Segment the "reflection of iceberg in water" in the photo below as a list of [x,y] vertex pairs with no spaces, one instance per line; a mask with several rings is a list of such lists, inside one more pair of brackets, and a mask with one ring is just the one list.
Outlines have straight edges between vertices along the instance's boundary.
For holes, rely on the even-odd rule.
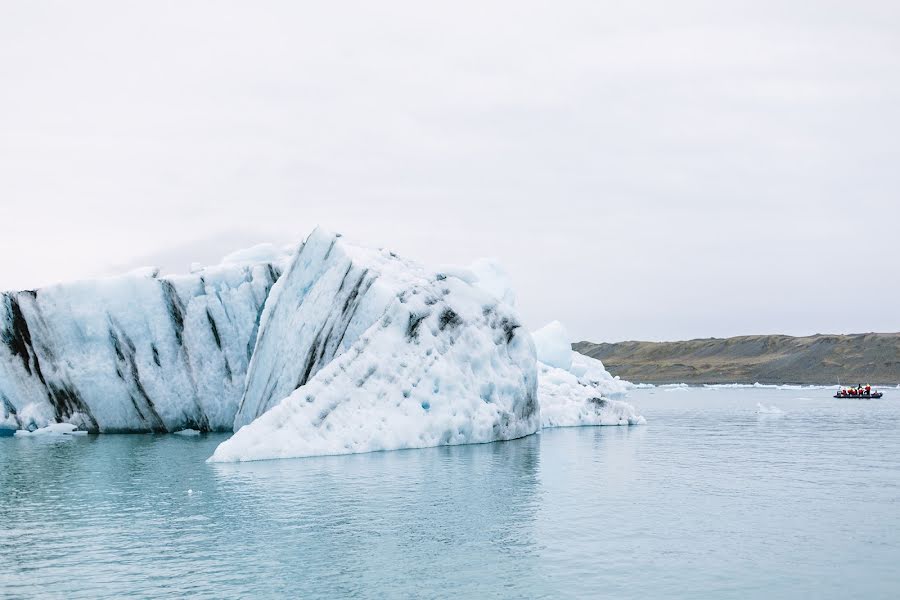
[[[431,581],[433,588],[450,592],[460,585],[458,568],[451,572],[428,570],[434,556],[458,567],[476,569],[482,566],[483,554],[470,550],[474,547],[493,548],[492,568],[499,574],[539,572],[533,534],[539,499],[540,436],[492,444],[433,447],[428,449],[322,457],[306,461],[262,461],[243,463],[218,463],[211,465],[219,493],[232,498],[234,511],[255,526],[246,535],[289,537],[279,544],[304,545],[303,555],[314,556],[317,564],[351,564],[364,573],[404,573],[404,577]],[[291,590],[299,597],[319,593],[345,595],[366,594],[371,589],[345,587],[335,591],[334,580],[317,568],[304,583],[310,587]],[[397,525],[389,536],[385,536],[384,521]],[[341,577],[345,584],[352,578]]]
[[[555,509],[538,511],[534,532],[542,551],[540,571],[543,580],[564,582],[568,589],[578,589],[581,582],[572,581],[571,572],[585,573],[588,580],[604,570],[631,569],[629,544],[637,544],[648,535],[657,535],[658,531],[651,532],[626,516],[632,511],[633,489],[645,486],[647,473],[659,467],[646,465],[646,449],[655,445],[641,442],[654,433],[647,427],[599,427],[601,428],[546,429],[541,432],[541,464],[553,466],[540,471],[542,503]],[[572,515],[584,511],[586,506],[603,514],[602,524],[587,525],[584,520],[578,519],[573,522]],[[593,597],[597,588],[587,589],[582,586],[580,592],[572,591],[572,597]],[[626,588],[605,591],[611,597],[630,596]]]

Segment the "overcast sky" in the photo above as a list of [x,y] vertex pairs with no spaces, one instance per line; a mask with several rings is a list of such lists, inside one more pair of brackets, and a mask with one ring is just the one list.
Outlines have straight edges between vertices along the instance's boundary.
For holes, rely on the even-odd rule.
[[11,289],[100,275],[151,262],[180,269],[262,240],[283,243],[300,240],[317,224],[428,263],[466,263],[479,256],[497,256],[511,273],[528,326],[560,318],[577,340],[668,339],[776,332],[793,333],[900,331],[900,3],[894,1],[736,1],[384,2],[125,2],[1,0],[0,13],[0,288]]

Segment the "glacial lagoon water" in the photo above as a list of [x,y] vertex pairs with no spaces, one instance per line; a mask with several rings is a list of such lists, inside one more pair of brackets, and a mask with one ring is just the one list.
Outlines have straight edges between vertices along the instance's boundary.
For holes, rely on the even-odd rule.
[[657,388],[633,392],[630,399],[648,419],[646,427],[561,429],[506,443],[219,466],[203,462],[226,436],[123,435],[0,439],[0,597],[211,597],[378,598],[489,597],[897,598],[900,592],[900,390],[889,390],[883,401],[835,401],[827,390]]

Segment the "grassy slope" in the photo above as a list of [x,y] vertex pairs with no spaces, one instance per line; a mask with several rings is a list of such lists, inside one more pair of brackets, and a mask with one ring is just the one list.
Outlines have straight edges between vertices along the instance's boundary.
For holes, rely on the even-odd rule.
[[820,335],[801,337],[778,335],[754,335],[721,339],[713,338],[674,342],[624,342],[611,344],[603,343],[579,342],[573,345],[577,351],[601,360],[612,373],[630,381],[653,383],[787,383],[826,384],[837,383],[852,384],[870,382],[884,384],[900,384],[900,333],[870,334]]

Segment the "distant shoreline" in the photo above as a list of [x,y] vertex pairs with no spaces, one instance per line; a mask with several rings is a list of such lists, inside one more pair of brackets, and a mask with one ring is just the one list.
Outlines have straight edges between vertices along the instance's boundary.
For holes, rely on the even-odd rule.
[[829,386],[874,383],[884,386],[900,385],[900,333],[867,333],[860,334],[804,336],[762,335],[699,339],[674,342],[654,342],[632,341],[613,343],[595,343],[584,341],[572,344],[576,351],[601,360],[611,373],[629,381],[658,385],[686,384],[695,385],[755,385],[806,385]]
[[[732,382],[728,383],[698,383],[676,382],[650,382],[632,381],[637,389],[656,389],[660,388],[669,389],[678,387],[697,388],[721,389],[834,389],[838,387],[838,383],[796,383],[790,382],[770,383],[754,382],[753,384]],[[890,383],[880,383],[869,381],[868,384],[877,389],[882,390],[896,389],[900,388],[900,384]],[[842,387],[852,387],[843,383]]]

